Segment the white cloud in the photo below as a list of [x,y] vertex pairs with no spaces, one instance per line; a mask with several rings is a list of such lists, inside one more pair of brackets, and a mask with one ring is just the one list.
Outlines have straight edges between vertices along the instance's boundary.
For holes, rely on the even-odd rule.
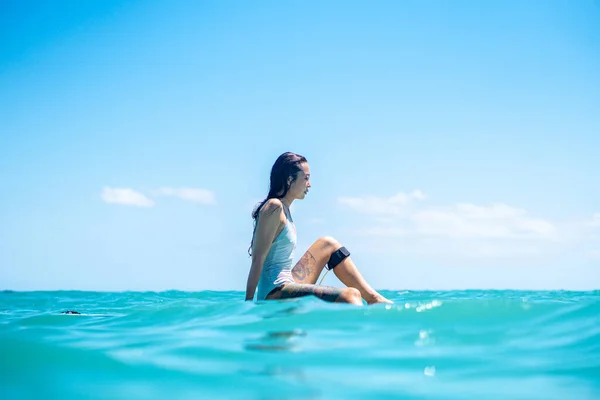
[[528,217],[525,210],[515,208],[502,204],[494,204],[490,206],[479,206],[471,204],[460,204],[440,210],[427,210],[415,212],[410,218],[414,224],[416,233],[424,235],[454,237],[514,238],[525,238],[529,237],[546,238],[552,238],[557,231],[554,225],[549,221]]
[[426,198],[426,196],[421,190],[417,189],[415,190],[413,190],[409,196],[416,199],[421,200],[425,200]]
[[155,203],[142,194],[133,190],[130,188],[116,188],[104,187],[101,196],[102,200],[107,203],[114,204],[118,204],[142,207],[153,207]]
[[419,190],[408,194],[400,194],[387,198],[373,196],[353,197],[343,197],[338,200],[353,211],[370,215],[364,225],[353,227],[346,231],[362,238],[362,242],[369,243],[368,247],[379,246],[403,253],[468,257],[530,257],[553,253],[557,242],[564,244],[565,235],[554,222],[531,215],[525,210],[500,203],[485,205],[462,203],[451,205],[431,205],[416,201],[425,198]]
[[216,204],[216,198],[214,192],[205,189],[195,188],[176,188],[164,187],[157,190],[158,195],[166,196],[170,196],[179,198],[183,200],[189,201],[201,204],[211,205]]
[[446,261],[460,259],[482,259],[491,258],[495,259],[534,258],[555,254],[563,248],[547,240],[526,240],[510,238],[455,237],[429,236],[419,235],[413,232],[408,233],[401,229],[384,231],[386,230],[366,229],[368,230],[346,230],[345,233],[356,234],[359,238],[347,239],[354,240],[353,246],[357,253],[366,253],[370,256],[376,257],[382,254],[387,254],[391,257],[406,255],[417,256],[421,258],[434,258]]
[[356,211],[369,214],[397,215],[405,211],[406,205],[413,200],[424,200],[426,197],[421,190],[415,190],[409,194],[401,193],[402,192],[390,197],[365,196],[357,197],[339,197],[338,202]]
[[[407,207],[414,200],[423,200],[426,196],[419,190],[415,190],[409,194],[399,193],[391,197],[364,196],[360,197],[339,197],[338,202],[354,211],[374,215],[373,222],[385,223],[385,227],[378,226],[365,229],[361,229],[361,234],[369,236],[421,236],[499,238],[542,238],[547,239],[555,237],[557,230],[553,223],[543,219],[530,217],[525,210],[498,203],[484,206],[467,203],[461,203],[449,206],[425,207],[420,202]],[[596,220],[600,225],[600,213]]]

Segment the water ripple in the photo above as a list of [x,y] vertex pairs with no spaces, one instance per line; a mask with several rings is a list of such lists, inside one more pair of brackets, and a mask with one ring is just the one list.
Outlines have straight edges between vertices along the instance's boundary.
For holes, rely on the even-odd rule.
[[[600,399],[600,292],[530,292],[516,291],[384,292],[395,304],[364,307],[326,303],[314,298],[258,303],[244,302],[242,292],[135,292],[113,293],[79,292],[0,292],[0,398],[78,398],[89,396],[98,399],[208,398],[212,399],[327,398],[476,399]],[[81,314],[63,314],[67,310],[75,310]]]

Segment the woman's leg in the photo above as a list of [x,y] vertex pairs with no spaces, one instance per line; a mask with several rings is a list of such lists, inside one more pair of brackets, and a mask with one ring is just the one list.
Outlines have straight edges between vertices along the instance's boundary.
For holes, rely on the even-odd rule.
[[[338,241],[330,237],[324,237],[319,239],[312,245],[309,248],[292,270],[293,277],[297,283],[308,284],[314,285],[331,256],[336,251],[342,247]],[[336,276],[349,288],[353,288],[357,289],[368,304],[383,302],[386,303],[392,303],[377,292],[366,282],[349,256],[347,257],[332,270]]]
[[329,302],[348,303],[362,306],[363,304],[360,292],[354,288],[338,288],[327,286],[319,286],[314,284],[292,283],[288,283],[270,292],[267,296],[268,300],[294,298],[312,295]]

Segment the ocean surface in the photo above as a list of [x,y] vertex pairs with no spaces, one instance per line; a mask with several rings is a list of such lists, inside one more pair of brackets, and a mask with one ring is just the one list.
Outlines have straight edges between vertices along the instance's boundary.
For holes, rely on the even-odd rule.
[[[357,306],[326,303],[313,297],[266,303],[244,302],[244,292],[87,292],[67,291],[45,292],[4,292],[0,292],[0,399],[452,399],[600,399],[600,292],[470,291],[382,291],[395,305]],[[63,314],[73,310],[82,314]]]

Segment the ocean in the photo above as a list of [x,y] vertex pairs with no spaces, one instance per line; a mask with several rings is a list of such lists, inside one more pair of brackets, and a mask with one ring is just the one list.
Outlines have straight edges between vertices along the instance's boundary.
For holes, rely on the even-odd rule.
[[[245,302],[242,291],[89,292],[71,291],[37,292],[0,291],[0,399],[421,399],[577,399],[600,399],[600,291],[470,291],[381,291],[395,304],[358,307],[324,302],[313,297],[261,303]],[[72,310],[81,314],[64,314]]]

